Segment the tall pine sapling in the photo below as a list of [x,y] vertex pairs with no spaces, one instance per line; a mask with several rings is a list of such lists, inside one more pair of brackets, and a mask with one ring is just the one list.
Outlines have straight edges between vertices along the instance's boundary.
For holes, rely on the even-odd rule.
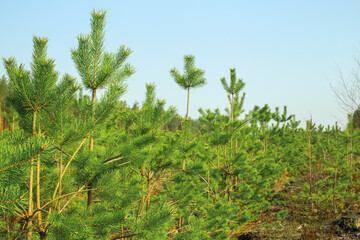
[[[228,99],[230,104],[231,109],[230,112],[230,119],[231,125],[234,121],[234,117],[235,107],[240,107],[240,112],[245,98],[245,93],[243,93],[243,95],[239,103],[239,92],[244,88],[245,84],[242,79],[237,79],[236,76],[236,70],[237,69],[233,68],[231,69],[230,70],[230,84],[227,83],[225,78],[224,77],[220,79],[222,85],[228,95]],[[231,136],[230,143],[230,154],[232,157],[233,140]],[[233,126],[230,127],[231,135],[233,134]]]
[[[206,85],[206,80],[204,77],[205,72],[202,70],[195,67],[195,57],[192,55],[185,55],[184,58],[184,73],[182,74],[175,68],[171,69],[170,72],[171,75],[179,86],[184,89],[187,90],[187,104],[186,121],[189,117],[189,109],[190,93],[190,89],[193,88],[198,88],[203,86]],[[187,147],[187,133],[189,130],[189,122],[187,121],[186,124],[185,130],[185,134],[184,149],[188,148]],[[185,170],[186,158],[186,156],[183,161],[183,165],[182,169]]]
[[[80,75],[85,88],[91,90],[92,96],[91,101],[92,105],[91,114],[92,121],[97,121],[95,116],[96,112],[96,97],[98,89],[106,89],[107,91],[103,97],[104,107],[98,117],[100,118],[107,112],[109,108],[117,102],[119,98],[125,91],[124,81],[132,75],[135,71],[133,67],[129,64],[125,64],[126,58],[132,53],[131,49],[122,45],[115,53],[111,53],[104,51],[104,44],[106,11],[102,10],[98,11],[93,10],[91,13],[91,24],[90,35],[78,35],[78,47],[71,51],[73,60]],[[93,193],[91,183],[89,183],[88,200],[87,206],[91,209],[93,198]],[[89,151],[93,153],[94,140],[92,134],[90,137]]]
[[[22,128],[32,135],[33,140],[40,132],[39,120],[41,116],[65,90],[72,87],[74,83],[74,79],[67,75],[63,79],[64,84],[59,88],[56,84],[58,79],[59,73],[55,71],[55,61],[47,57],[47,45],[48,39],[33,36],[33,42],[34,48],[32,57],[31,72],[24,69],[23,65],[17,65],[15,58],[4,59],[4,63],[12,90],[9,98],[12,104],[20,115]],[[43,224],[41,211],[34,211],[34,195],[33,191],[34,183],[34,163],[36,159],[36,182],[35,180],[36,192],[35,199],[36,205],[36,209],[41,209],[40,182],[41,167],[40,154],[30,158],[28,213],[27,234],[27,239],[31,239],[32,234],[33,216],[36,212],[37,218],[37,227],[41,237],[45,230]]]
[[228,94],[228,98],[231,108],[231,119],[230,117],[231,122],[234,121],[234,109],[235,101],[238,101],[239,96],[239,92],[244,88],[245,84],[242,79],[236,79],[236,70],[237,69],[233,68],[231,69],[230,70],[230,84],[227,83],[225,77],[221,78],[220,80],[223,87],[227,93]]
[[187,106],[186,119],[190,118],[189,117],[189,109],[190,93],[190,89],[193,88],[198,88],[203,86],[206,85],[206,80],[204,77],[205,72],[202,70],[195,67],[195,57],[192,55],[185,55],[184,58],[184,73],[180,74],[178,70],[175,68],[171,69],[170,72],[171,75],[179,86],[184,89],[187,90]]

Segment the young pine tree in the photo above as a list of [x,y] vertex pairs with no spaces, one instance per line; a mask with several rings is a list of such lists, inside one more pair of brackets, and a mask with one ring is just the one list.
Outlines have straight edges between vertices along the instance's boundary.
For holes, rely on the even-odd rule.
[[[33,40],[34,48],[32,57],[31,72],[24,69],[24,65],[17,65],[15,58],[4,59],[4,63],[12,90],[9,97],[10,101],[20,116],[22,128],[30,134],[34,140],[37,135],[41,135],[41,129],[39,121],[49,108],[62,93],[68,89],[73,87],[74,79],[67,75],[62,79],[62,84],[58,85],[56,83],[58,79],[59,73],[55,71],[55,61],[47,57],[47,45],[48,39],[33,36]],[[31,239],[32,233],[34,215],[36,212],[37,222],[37,228],[41,237],[45,230],[43,223],[41,211],[34,211],[34,202],[36,205],[36,209],[41,209],[41,197],[40,193],[41,179],[41,171],[42,165],[39,153],[30,157],[30,165],[28,190],[27,223],[27,239]],[[33,191],[34,185],[36,189],[35,197]],[[36,168],[36,175],[34,180],[34,172]]]
[[[223,87],[227,93],[231,109],[230,112],[230,122],[233,123],[234,121],[234,114],[235,112],[239,114],[243,105],[244,100],[245,96],[244,92],[243,95],[241,99],[239,99],[239,92],[244,88],[245,84],[242,79],[237,79],[236,76],[236,69],[234,68],[230,70],[230,84],[227,83],[225,77],[221,78],[220,80]],[[230,142],[230,155],[232,155],[233,141],[232,137],[231,136]],[[230,131],[231,131],[231,135],[233,134],[233,126],[231,126]],[[241,108],[239,109],[235,109],[235,107]]]
[[[131,49],[124,46],[120,46],[116,53],[112,53],[104,51],[104,44],[106,11],[102,10],[98,11],[91,11],[91,26],[90,35],[78,35],[78,48],[71,50],[72,58],[81,77],[84,86],[91,91],[92,95],[91,101],[92,105],[91,114],[92,121],[96,122],[102,118],[104,114],[108,112],[108,109],[112,107],[125,92],[125,86],[124,81],[132,75],[135,71],[133,67],[129,64],[125,64],[126,60],[131,53]],[[103,106],[99,108],[98,112],[96,108],[96,97],[98,89],[105,89],[106,91],[103,97]],[[93,192],[91,183],[89,183],[88,200],[88,208],[91,208],[93,201]],[[89,147],[89,151],[93,153],[94,143],[94,139],[91,133]]]
[[[184,55],[184,74],[180,74],[176,68],[171,69],[170,72],[171,75],[174,79],[177,84],[182,88],[187,90],[187,105],[186,120],[188,120],[189,114],[190,88],[197,88],[206,85],[206,80],[204,77],[204,71],[195,67],[195,57],[191,55]],[[188,148],[188,144],[187,140],[190,122],[186,121],[184,141],[184,151]],[[183,165],[182,169],[185,170],[186,160],[186,155],[183,161]]]
[[227,83],[225,77],[221,78],[220,80],[222,84],[223,88],[224,88],[228,95],[228,99],[231,107],[231,123],[234,119],[234,109],[235,101],[238,101],[239,96],[239,92],[244,88],[245,84],[242,79],[236,79],[236,69],[232,68],[234,69],[230,69],[230,84]]
[[185,55],[184,58],[184,74],[180,74],[178,70],[175,68],[171,69],[170,72],[171,75],[179,86],[184,89],[187,90],[187,106],[186,119],[190,118],[189,117],[189,109],[190,93],[190,89],[193,88],[198,88],[203,86],[206,85],[206,80],[204,77],[204,71],[195,67],[195,57],[191,55]]

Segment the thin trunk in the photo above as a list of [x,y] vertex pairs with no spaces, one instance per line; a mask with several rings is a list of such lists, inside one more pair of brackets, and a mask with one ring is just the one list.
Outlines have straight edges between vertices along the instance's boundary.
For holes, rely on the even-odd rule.
[[[33,172],[34,168],[33,166],[34,160],[33,156],[30,160],[30,167],[29,186],[29,191],[28,210],[28,214],[29,218],[27,224],[27,233],[26,238],[27,240],[31,240],[32,236],[32,223],[33,205]],[[36,117],[37,113],[36,110],[33,114],[32,132],[33,138],[35,137],[36,133]]]
[[[64,176],[64,175],[70,164],[78,152],[81,148],[86,139],[87,138],[84,138],[70,158],[63,169],[61,176],[61,180]],[[54,200],[58,191],[59,187],[59,181],[56,186],[52,197],[53,199]]]
[[187,107],[186,118],[188,121],[189,115],[189,105],[190,91],[190,87],[188,87],[187,103]]
[[234,94],[232,94],[231,105],[231,122],[233,122],[234,118],[234,114],[233,110],[234,104]]
[[[122,224],[121,227],[121,236],[124,236],[124,228]],[[126,238],[122,238],[122,237],[119,239],[123,240]]]
[[62,192],[62,181],[63,157],[63,150],[62,146],[63,142],[63,109],[61,106],[60,111],[60,123],[61,129],[60,142],[61,140],[60,147],[60,151],[59,168],[59,195],[58,193],[59,199],[57,205],[58,213],[60,213],[61,198]]
[[[89,190],[88,193],[87,205],[88,209],[91,209],[93,202],[93,195],[92,184],[90,183],[88,187]],[[98,89],[93,89],[92,94],[92,120],[94,120],[95,114],[95,108],[96,94],[96,90]],[[90,138],[89,151],[92,152],[93,150],[93,139],[92,132]]]
[[[40,153],[38,156],[37,163],[36,180],[36,201],[37,209],[41,209],[41,205],[40,198],[41,200],[40,189],[40,180],[41,166],[41,162]],[[40,232],[43,232],[42,216],[42,212],[40,211],[39,210],[37,214],[38,218],[38,224]],[[41,130],[39,125],[39,134]]]
[[[96,93],[96,89],[93,89],[92,94],[92,120],[94,120],[95,114],[95,109]],[[92,152],[93,150],[93,138],[92,133],[91,131],[90,142],[89,147],[89,151]]]
[[284,121],[283,130],[283,136],[285,136],[286,126],[286,125]]
[[[62,191],[62,175],[63,167],[62,169],[63,161],[63,156],[62,149],[62,145],[60,145],[60,152],[59,169],[59,197],[61,197]],[[58,211],[60,214],[60,210],[61,198],[59,198],[58,205]]]
[[185,171],[186,169],[186,156],[183,161],[183,163],[182,170]]
[[[36,178],[36,205],[37,209],[41,209],[40,194],[40,180],[41,164],[40,155],[38,155],[37,163]],[[42,217],[42,212],[40,211],[37,212],[38,220],[38,224],[40,232],[44,231],[43,230]]]
[[[190,128],[190,123],[188,119],[188,109],[187,112],[187,117],[185,121],[185,126],[184,130],[185,132],[184,149],[185,149],[187,145],[188,133],[188,132]],[[186,169],[186,162],[187,158],[186,153],[183,160],[183,164],[182,169],[184,172]],[[188,96],[188,101],[189,99],[189,94]],[[188,107],[189,105],[189,100],[188,102]]]
[[235,139],[235,153],[238,153],[239,149],[238,151],[238,139]]

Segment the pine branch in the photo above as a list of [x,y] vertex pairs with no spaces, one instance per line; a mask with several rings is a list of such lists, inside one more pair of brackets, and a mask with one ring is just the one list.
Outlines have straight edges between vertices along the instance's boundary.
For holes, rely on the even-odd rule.
[[2,169],[0,169],[0,173],[4,171],[6,171],[12,168],[22,164],[30,160],[37,155],[47,148],[47,147],[48,146],[44,145],[40,147],[42,148],[41,149],[37,151],[37,152],[25,159],[17,163]]
[[[65,166],[62,173],[61,174],[60,180],[61,179],[62,179],[68,167],[78,152],[81,148],[87,138],[85,137],[80,144],[71,157]],[[58,181],[53,194],[53,200],[54,198],[55,197],[59,187],[60,183],[60,181]]]

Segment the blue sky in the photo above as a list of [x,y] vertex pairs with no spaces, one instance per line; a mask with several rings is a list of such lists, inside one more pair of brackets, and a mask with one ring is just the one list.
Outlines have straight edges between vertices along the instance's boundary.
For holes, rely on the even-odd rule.
[[[207,86],[191,91],[190,108],[190,117],[197,118],[199,107],[212,109],[219,108],[223,111],[228,105],[227,98],[219,79],[223,77],[229,78],[229,68],[236,68],[238,78],[242,78],[246,84],[244,91],[246,92],[245,106],[246,112],[255,106],[267,104],[273,109],[287,104],[289,113],[295,113],[298,120],[304,121],[311,117],[317,124],[332,125],[336,121],[346,124],[346,113],[342,111],[329,85],[338,79],[338,67],[347,72],[355,66],[354,58],[359,54],[360,40],[360,1],[311,0],[293,1],[279,0],[239,1],[184,0],[178,1],[84,1],[10,1],[0,0],[1,7],[0,22],[1,35],[0,40],[0,57],[15,56],[19,63],[23,63],[28,67],[31,60],[32,46],[32,35],[47,36],[49,40],[48,56],[56,60],[57,70],[62,73],[69,73],[80,80],[70,56],[70,49],[76,46],[76,36],[81,33],[89,33],[90,20],[89,12],[93,9],[104,9],[108,11],[105,41],[106,50],[113,51],[123,44],[131,48],[133,53],[128,61],[137,69],[136,74],[128,80],[129,92],[122,98],[132,105],[135,101],[142,102],[145,94],[145,83],[152,82],[157,85],[157,96],[166,100],[168,104],[176,107],[180,115],[186,115],[186,92],[178,87],[169,74],[169,70],[174,67],[183,70],[183,57],[186,53],[195,55],[197,66],[205,71]],[[0,65],[0,75],[5,74],[4,68]]]

